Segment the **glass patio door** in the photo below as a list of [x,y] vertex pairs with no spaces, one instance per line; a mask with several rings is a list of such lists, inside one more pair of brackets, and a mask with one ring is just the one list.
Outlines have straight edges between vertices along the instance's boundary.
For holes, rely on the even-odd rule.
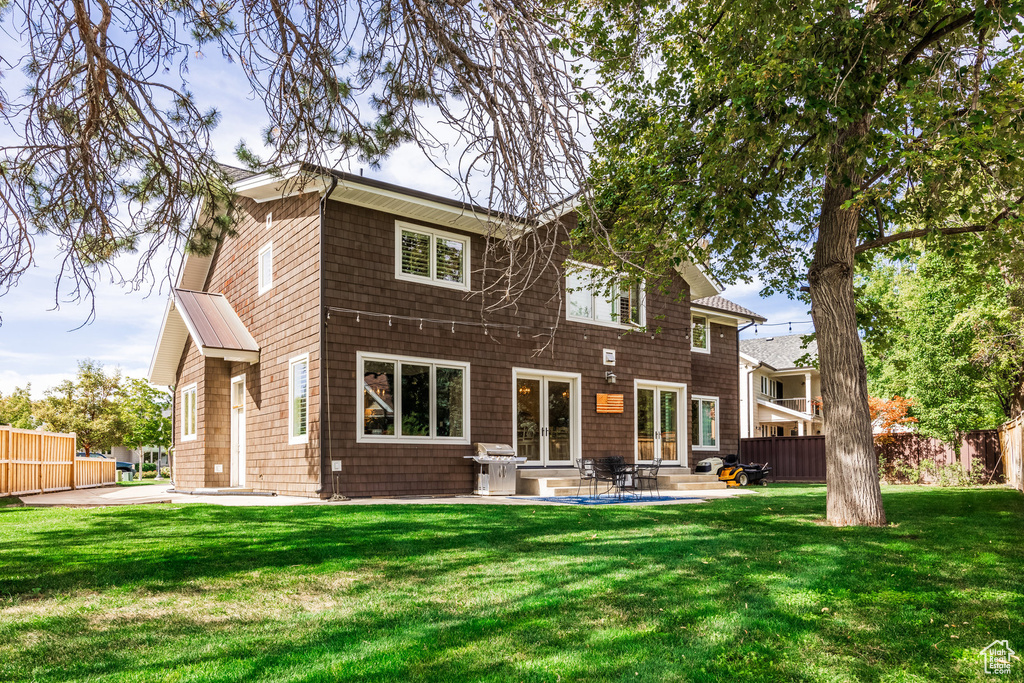
[[683,422],[680,410],[685,394],[685,388],[680,385],[650,385],[638,384],[636,391],[636,459],[640,462],[651,462],[658,454],[664,463],[675,464],[685,460],[685,452],[682,447],[683,442],[679,437]]
[[568,465],[572,463],[578,437],[575,421],[577,389],[575,379],[549,376],[535,376],[516,374],[516,406],[515,447],[518,455],[527,458],[527,465]]

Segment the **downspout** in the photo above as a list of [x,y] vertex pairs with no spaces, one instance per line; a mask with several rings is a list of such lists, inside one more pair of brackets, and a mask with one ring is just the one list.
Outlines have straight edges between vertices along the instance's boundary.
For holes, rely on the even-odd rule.
[[[331,396],[329,379],[330,374],[327,337],[329,312],[325,304],[324,250],[326,202],[338,185],[338,178],[332,174],[331,183],[321,196],[319,204],[319,299],[321,314],[320,351],[321,367],[321,382],[323,389],[320,393],[320,429],[321,453],[320,474],[321,482],[317,494],[324,493],[326,485],[325,472],[330,472],[332,457],[332,438],[330,400]],[[333,477],[332,479],[332,496],[336,497],[340,494],[333,489]],[[324,440],[325,424],[327,436]],[[323,465],[328,462],[326,469]]]
[[[170,476],[170,481],[172,488],[176,488],[175,479],[175,464],[176,460],[175,451],[175,432],[176,400],[177,400],[176,389],[176,385],[169,385],[172,400],[171,405],[171,432],[170,436],[171,442],[168,453]],[[159,455],[158,457],[158,472],[159,470]]]
[[[747,397],[747,421],[748,433],[752,435],[753,429],[753,407],[752,384],[752,376],[754,371],[763,365],[760,364],[748,373],[748,386],[744,389]],[[752,321],[746,325],[737,329],[737,346],[736,367],[738,368],[740,364],[739,359],[740,352],[739,343],[739,333],[746,329],[756,324]],[[741,442],[743,437],[740,432],[737,442],[737,451],[739,455]]]

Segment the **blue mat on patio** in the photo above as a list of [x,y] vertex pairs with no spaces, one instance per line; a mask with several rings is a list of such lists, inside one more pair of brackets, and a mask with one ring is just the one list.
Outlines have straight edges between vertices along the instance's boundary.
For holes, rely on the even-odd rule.
[[531,500],[577,505],[606,505],[610,504],[669,501],[678,501],[682,502],[683,499],[667,496],[638,498],[630,496],[625,496],[620,499],[614,495],[602,494],[595,497],[585,496],[532,497]]

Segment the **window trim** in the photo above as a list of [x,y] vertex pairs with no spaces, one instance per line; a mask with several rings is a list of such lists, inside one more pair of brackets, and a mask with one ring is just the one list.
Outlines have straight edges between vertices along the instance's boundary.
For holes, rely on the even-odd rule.
[[[710,326],[711,324],[710,317],[706,314],[699,312],[691,312],[691,328],[690,332],[691,352],[711,354],[711,331]],[[693,332],[696,326],[694,319],[698,317],[704,318],[704,323],[706,347],[698,347],[694,346],[695,336]]]
[[[181,388],[181,442],[197,440],[198,431],[197,384],[194,382]],[[192,431],[188,433],[189,417],[186,396],[191,394],[192,398],[191,405]]]
[[[567,321],[626,330],[641,330],[646,329],[647,314],[646,307],[646,293],[645,282],[640,282],[638,287],[640,324],[629,322],[597,320],[593,317],[588,318],[580,316],[574,316],[570,313],[569,300],[570,294],[567,279],[569,275],[569,269],[576,268],[583,270],[609,270],[601,266],[567,259],[563,264],[562,280],[565,293],[565,313]],[[591,288],[591,313],[596,313],[595,299],[598,295]]]
[[709,446],[703,444],[703,436],[700,419],[698,419],[698,444],[691,444],[692,451],[721,451],[720,402],[719,397],[693,394],[690,398],[690,406],[691,412],[693,407],[691,402],[696,401],[700,402],[705,401],[710,402],[714,401],[716,418],[715,423],[715,445]]
[[[461,235],[402,221],[395,221],[395,276],[397,280],[413,282],[463,291],[470,291],[471,269],[470,265],[472,241],[470,236]],[[402,272],[402,231],[413,232],[430,237],[430,251],[429,256],[430,276],[426,277]],[[463,243],[463,270],[464,282],[453,282],[437,279],[436,268],[437,238],[449,239]]]
[[[288,363],[288,441],[289,445],[297,445],[308,444],[309,440],[310,393],[310,375],[309,352],[289,358]],[[306,365],[307,380],[306,385],[306,405],[305,434],[296,436],[293,432],[294,424],[294,402],[295,398],[293,381],[294,381],[293,367],[303,361]]]
[[[363,351],[356,351],[356,443],[396,444],[452,444],[469,445],[472,441],[471,436],[470,363],[462,361],[416,357]],[[437,400],[436,373],[438,367],[459,369],[463,371],[463,437],[419,436],[407,436],[397,433],[401,427],[402,403],[399,379],[394,391],[396,434],[388,435],[364,434],[364,427],[364,364],[366,360],[395,363],[395,377],[400,378],[401,364],[430,365],[430,430],[432,435],[436,428],[436,404]]]
[[[267,243],[259,249],[257,257],[258,283],[258,294],[262,295],[273,288],[274,275],[273,274],[273,241]],[[263,259],[266,255],[270,260],[270,275],[269,282],[264,282],[263,269]]]

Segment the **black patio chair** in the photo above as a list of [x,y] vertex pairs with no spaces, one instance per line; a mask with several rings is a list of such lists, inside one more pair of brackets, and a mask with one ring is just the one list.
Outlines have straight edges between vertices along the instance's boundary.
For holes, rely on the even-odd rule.
[[588,459],[580,458],[577,463],[579,472],[580,481],[576,495],[579,496],[584,481],[588,481],[588,488],[591,492],[591,497],[596,496],[597,486],[597,481],[595,463],[593,459]]
[[595,475],[594,486],[595,494],[601,482],[605,482],[609,485],[605,492],[610,492],[617,482],[617,467],[623,463],[623,458],[617,456],[608,458],[601,458],[594,460],[594,471]]
[[653,484],[653,489],[660,498],[660,489],[658,483],[658,474],[662,461],[661,457],[657,457],[653,461],[651,465],[640,465],[635,476],[636,483],[642,497],[644,490],[651,491]]

